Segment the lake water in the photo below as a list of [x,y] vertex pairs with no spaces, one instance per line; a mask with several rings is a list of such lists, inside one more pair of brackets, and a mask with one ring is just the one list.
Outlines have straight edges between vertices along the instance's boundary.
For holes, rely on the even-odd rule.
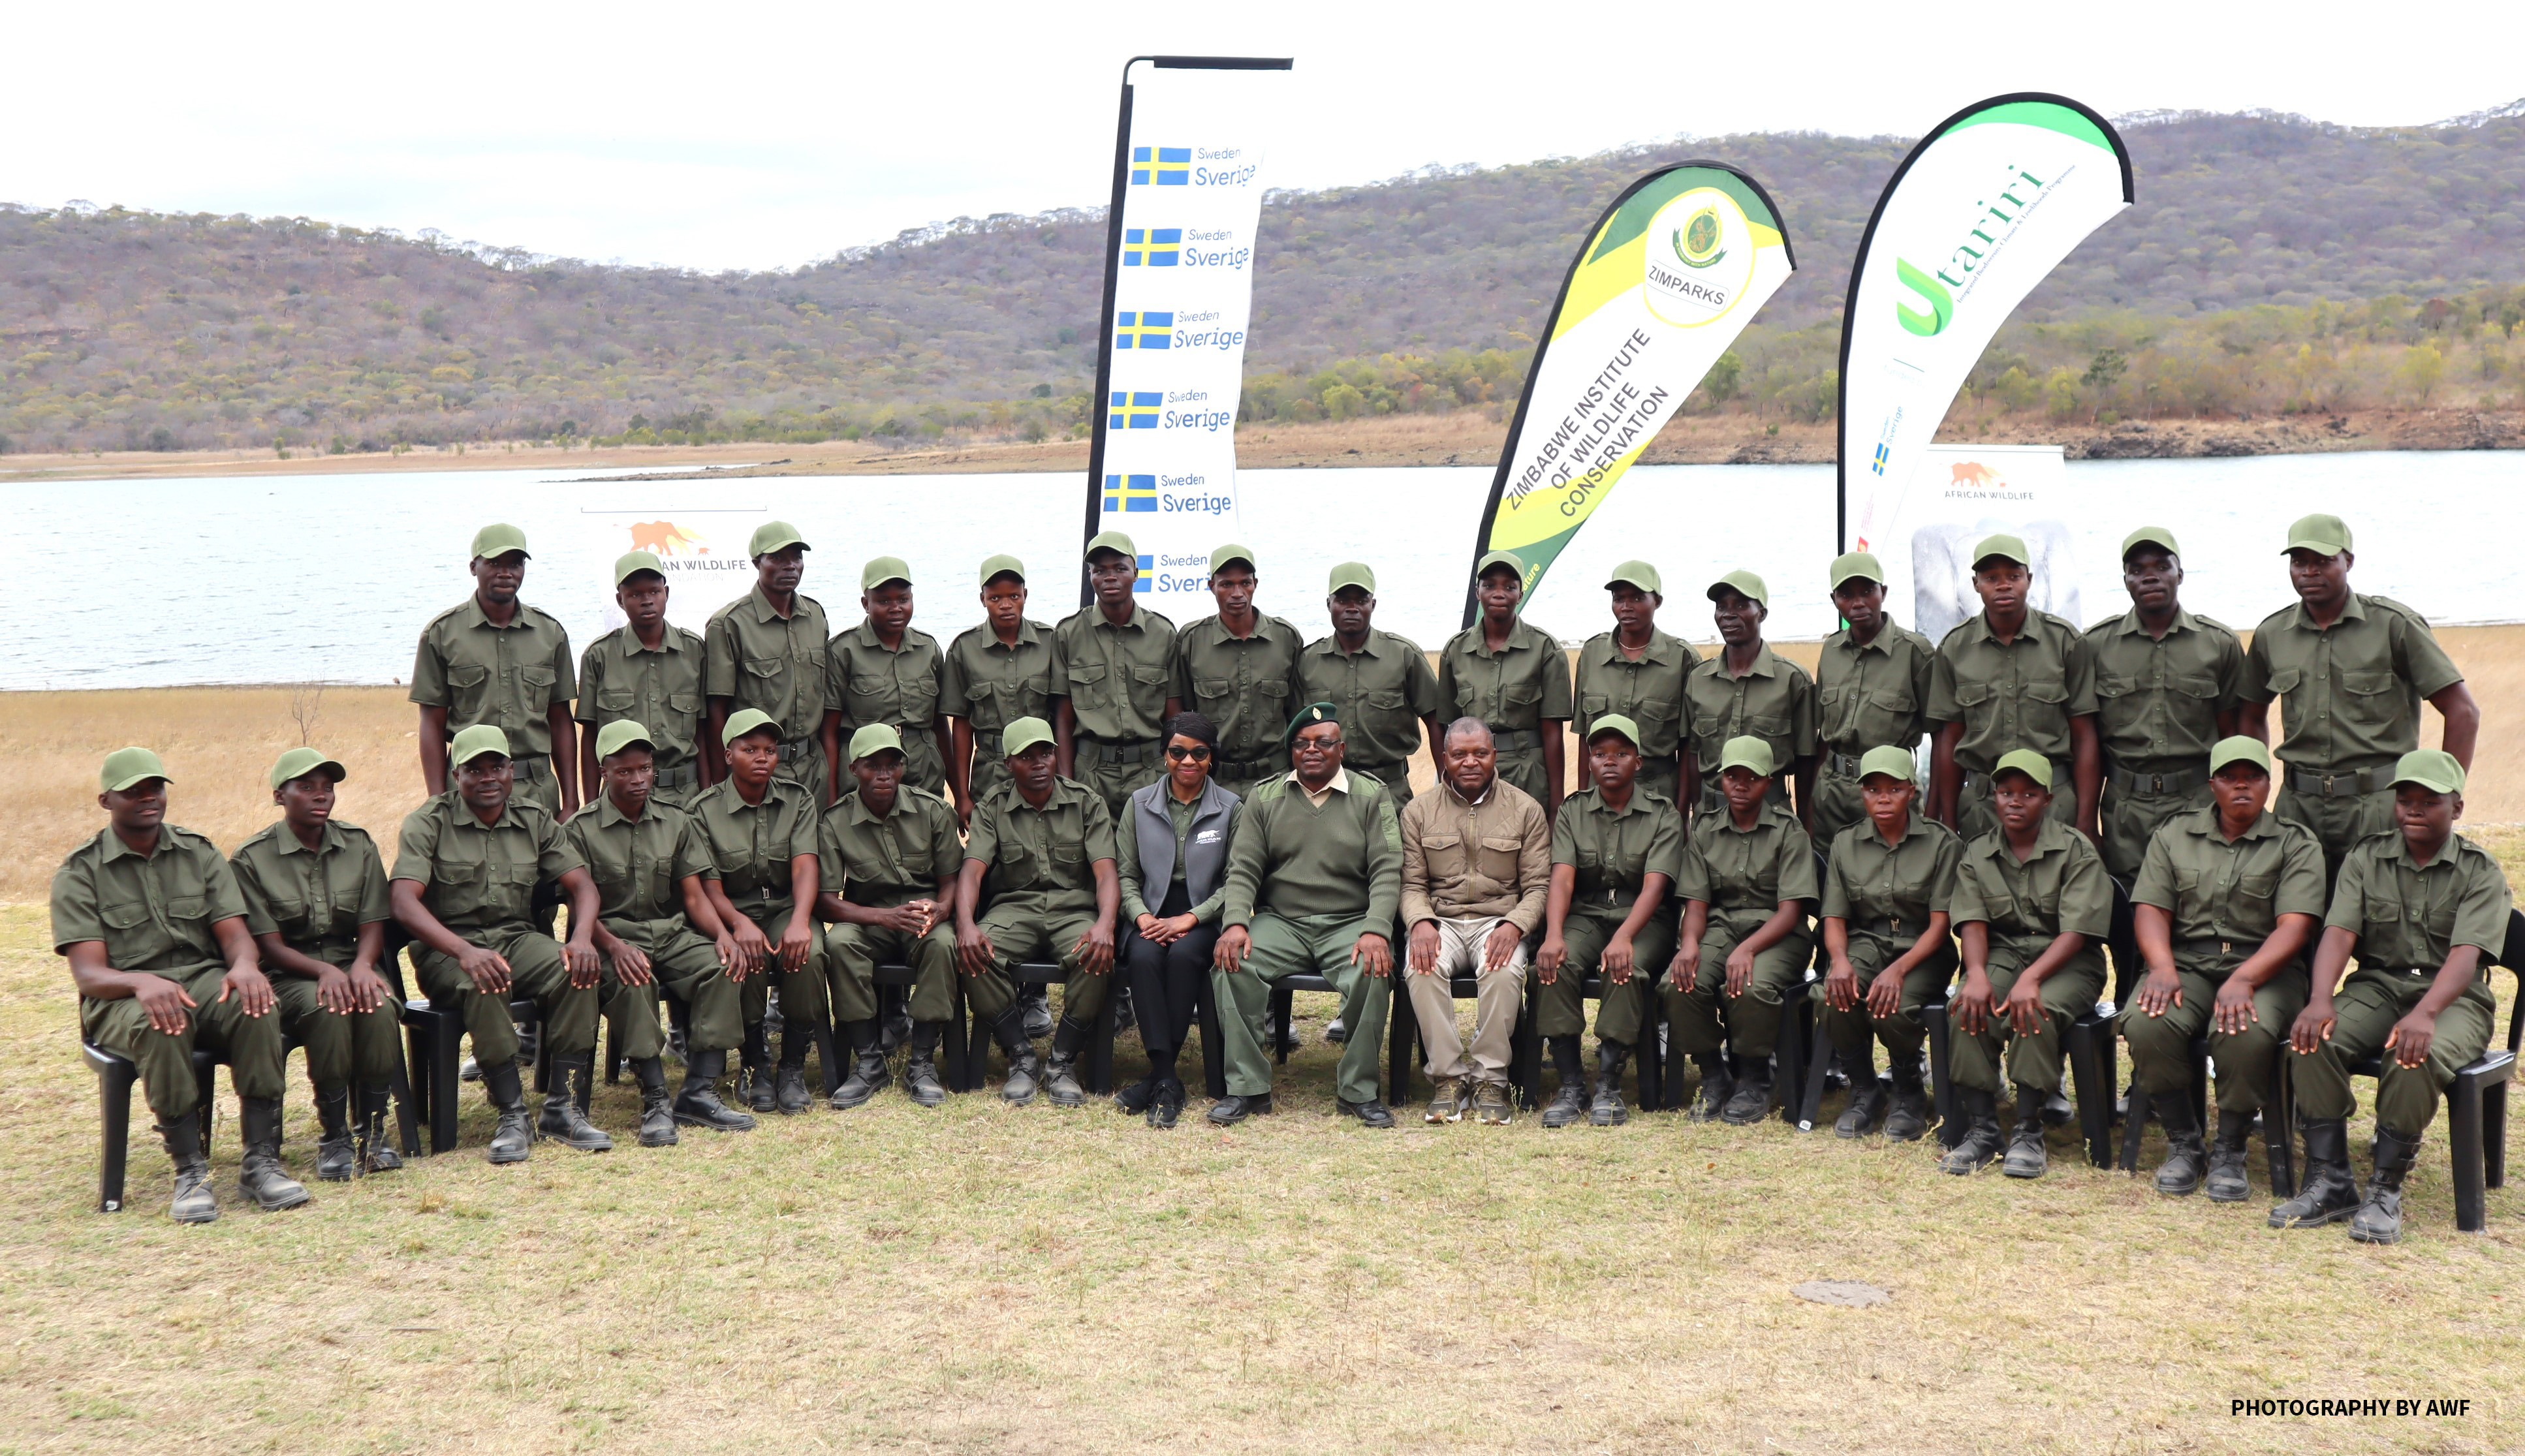
[[[680,573],[671,617],[693,628],[751,584],[742,532],[766,511],[793,520],[815,546],[805,586],[839,625],[856,620],[858,563],[878,553],[907,558],[919,586],[919,625],[943,639],[981,620],[972,572],[982,556],[1012,551],[1035,569],[1034,616],[1054,620],[1073,608],[1082,483],[1071,474],[761,478],[684,483],[565,480],[541,470],[0,483],[16,556],[3,581],[13,631],[0,635],[0,689],[32,690],[315,680],[381,684],[406,680],[420,627],[470,593],[465,549],[476,524],[498,518],[522,525],[535,549],[524,597],[563,618],[579,646],[611,623],[610,561],[625,548],[625,525],[669,516],[706,536],[720,521],[737,540]],[[2085,614],[2098,619],[2124,605],[2115,553],[2121,533],[2142,522],[2169,525],[2185,542],[2185,604],[2243,629],[2291,600],[2278,551],[2289,519],[2327,509],[2348,517],[2358,536],[2357,587],[2404,601],[2441,623],[2525,620],[2525,452],[2442,452],[2069,463],[2077,493],[2114,501],[2076,547]],[[1638,556],[1657,562],[1670,587],[1660,625],[1698,642],[1715,636],[1694,585],[1741,565],[1764,575],[1773,592],[1772,637],[1819,637],[1835,624],[1821,579],[1834,548],[1833,471],[1827,466],[1644,466],[1627,475],[1541,586],[1527,617],[1572,642],[1609,626],[1601,583],[1609,564]],[[1459,626],[1473,531],[1491,472],[1483,467],[1244,471],[1242,532],[1262,559],[1262,605],[1312,636],[1325,632],[1322,582],[1331,563],[1364,558],[1380,573],[1379,624],[1434,648]]]

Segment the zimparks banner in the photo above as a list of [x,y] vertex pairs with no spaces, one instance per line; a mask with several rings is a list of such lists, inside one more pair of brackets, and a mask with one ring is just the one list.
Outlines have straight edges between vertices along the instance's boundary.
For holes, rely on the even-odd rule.
[[[1109,226],[1105,316],[1091,452],[1085,537],[1115,528],[1129,534],[1138,554],[1138,591],[1146,605],[1184,621],[1209,611],[1208,559],[1213,547],[1242,538],[1234,451],[1269,121],[1285,87],[1286,60],[1159,57],[1126,65]],[[1151,69],[1135,85],[1129,72],[1144,61]]]
[[2021,94],[1994,98],[1959,112],[1932,131],[1897,168],[1860,241],[1846,307],[1840,371],[1840,536],[1844,549],[1903,550],[1884,533],[1923,479],[1922,458],[1955,396],[1998,328],[2028,293],[2085,237],[2133,201],[2128,153],[2109,124],[2084,105],[2053,95]]

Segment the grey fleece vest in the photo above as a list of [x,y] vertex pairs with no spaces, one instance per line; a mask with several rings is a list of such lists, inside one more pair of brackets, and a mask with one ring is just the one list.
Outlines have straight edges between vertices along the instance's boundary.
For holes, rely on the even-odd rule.
[[[1218,890],[1223,880],[1228,848],[1227,821],[1238,797],[1211,781],[1198,804],[1186,845],[1185,881],[1189,901],[1197,905]],[[1142,893],[1153,911],[1163,901],[1174,872],[1175,829],[1161,797],[1170,792],[1163,779],[1134,792],[1130,799],[1142,877]]]

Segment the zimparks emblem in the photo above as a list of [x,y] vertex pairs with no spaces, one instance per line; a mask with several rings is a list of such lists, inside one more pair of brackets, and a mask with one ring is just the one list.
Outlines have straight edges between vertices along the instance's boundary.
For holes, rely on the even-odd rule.
[[1644,300],[1659,319],[1676,327],[1698,327],[1727,315],[1753,279],[1757,254],[1750,222],[1735,199],[1712,187],[1696,187],[1667,202],[1652,221],[1648,237],[1665,239],[1664,246],[1649,246],[1645,260]]
[[1707,269],[1724,259],[1727,250],[1723,247],[1718,217],[1715,207],[1706,207],[1693,215],[1685,224],[1671,232],[1671,244],[1676,257],[1685,267],[1696,269]]

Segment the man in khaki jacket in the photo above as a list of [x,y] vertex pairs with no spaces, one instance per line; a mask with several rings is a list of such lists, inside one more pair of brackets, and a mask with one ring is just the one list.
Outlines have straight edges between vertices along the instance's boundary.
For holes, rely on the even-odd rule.
[[[1551,876],[1551,826],[1543,808],[1531,796],[1499,776],[1493,734],[1480,718],[1464,717],[1450,725],[1441,744],[1437,790],[1413,800],[1401,814],[1404,866],[1400,915],[1409,928],[1407,985],[1436,1089],[1424,1120],[1434,1123],[1459,1120],[1469,1091],[1484,1123],[1505,1124],[1511,1118],[1507,1070],[1527,962],[1524,941],[1542,921]],[[1470,973],[1477,981],[1476,1030],[1468,1051],[1458,1029],[1452,978]]]

